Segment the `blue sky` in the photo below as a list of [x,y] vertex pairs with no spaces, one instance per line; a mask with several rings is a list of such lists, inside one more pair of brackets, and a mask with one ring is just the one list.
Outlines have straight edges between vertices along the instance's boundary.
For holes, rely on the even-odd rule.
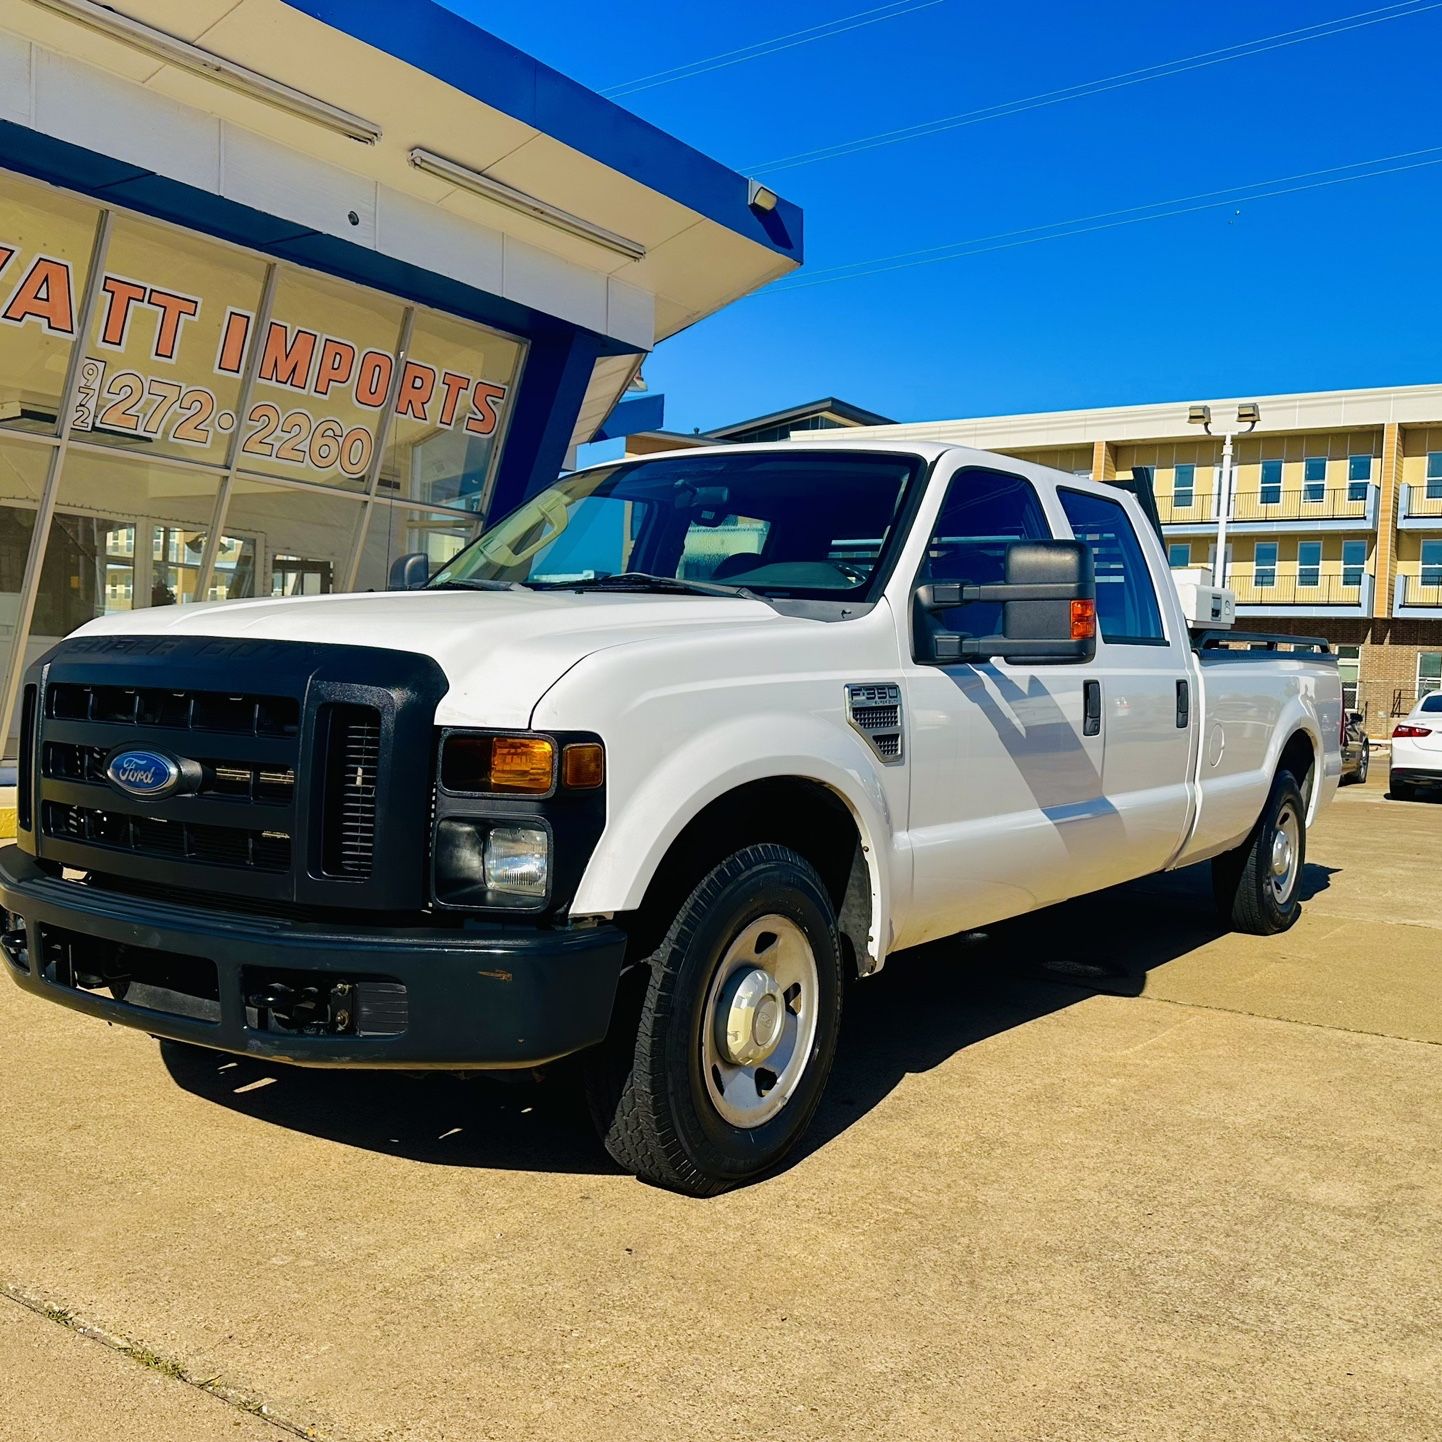
[[[760,294],[664,343],[646,368],[652,388],[666,392],[669,428],[704,428],[830,393],[902,420],[1231,395],[1442,380],[1438,255],[1442,252],[1442,163],[1369,178],[848,279]],[[807,279],[826,268],[1442,146],[1436,63],[1442,52],[1442,5],[1410,0],[1409,14],[1334,35],[764,176],[806,211]],[[622,104],[746,174],[769,160],[1099,79],[1378,8],[1378,0],[1214,0],[1205,6],[1123,0],[1079,4],[898,0],[915,8],[767,56],[633,93]],[[875,8],[880,0],[780,0],[768,5],[679,4],[637,0],[618,11],[575,0],[448,0],[449,7],[597,90]],[[1442,148],[1389,165],[1442,161]]]

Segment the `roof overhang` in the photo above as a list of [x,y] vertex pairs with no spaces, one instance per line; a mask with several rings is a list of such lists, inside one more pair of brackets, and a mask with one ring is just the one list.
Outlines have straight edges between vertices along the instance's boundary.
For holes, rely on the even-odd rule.
[[[429,0],[119,0],[113,11],[365,121],[380,132],[374,144],[358,142],[314,120],[150,52],[34,0],[11,0],[0,36],[0,118],[163,178],[219,196],[350,245],[366,247],[531,306],[548,295],[559,318],[643,349],[798,266],[802,253],[801,212],[785,201],[767,213],[749,206],[746,179]],[[418,149],[541,203],[532,214],[411,162]],[[585,233],[586,226],[633,243],[618,250]],[[546,217],[548,208],[585,222],[579,233]]]

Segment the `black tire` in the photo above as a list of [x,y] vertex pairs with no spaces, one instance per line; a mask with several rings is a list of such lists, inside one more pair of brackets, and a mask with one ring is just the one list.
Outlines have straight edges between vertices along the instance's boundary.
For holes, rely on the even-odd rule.
[[[1242,845],[1212,860],[1213,894],[1222,920],[1239,932],[1257,935],[1273,935],[1289,929],[1300,915],[1300,881],[1305,865],[1306,840],[1305,803],[1299,785],[1290,772],[1282,771],[1276,776],[1267,802],[1255,827]],[[1273,866],[1279,832],[1286,829],[1290,859],[1285,877],[1278,874]]]
[[[753,1179],[774,1167],[802,1136],[817,1109],[834,1057],[841,1014],[843,970],[833,905],[815,869],[800,854],[777,844],[747,846],[718,864],[682,902],[660,945],[631,979],[634,1029],[621,1006],[611,1038],[587,1057],[586,1090],[594,1121],[608,1152],[619,1165],[645,1181],[693,1196],[709,1196]],[[810,1046],[792,1049],[800,1065],[789,1098],[772,1117],[752,1126],[736,1126],[718,1111],[703,1071],[704,1027],[716,1026],[715,991],[727,953],[760,920],[775,915],[799,929],[815,963],[815,1027]],[[745,966],[726,968],[735,977]],[[762,930],[758,953],[768,934]]]
[[1355,782],[1359,785],[1365,785],[1368,779],[1370,764],[1370,744],[1364,740],[1362,754]]
[[1391,799],[1403,801],[1411,801],[1416,799],[1416,790],[1411,784],[1393,779],[1389,783],[1389,791]]

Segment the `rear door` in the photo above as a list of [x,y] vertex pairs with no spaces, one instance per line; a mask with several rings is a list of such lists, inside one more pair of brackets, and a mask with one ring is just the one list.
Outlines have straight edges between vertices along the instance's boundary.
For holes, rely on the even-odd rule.
[[1145,545],[1126,507],[1099,487],[1059,487],[1059,499],[1074,537],[1090,545],[1096,570],[1098,634],[1095,676],[1101,688],[1101,737],[1103,744],[1103,790],[1117,820],[1109,838],[1106,885],[1161,870],[1178,850],[1189,822],[1192,801],[1193,737],[1198,725],[1187,634],[1168,636],[1167,625],[1180,626],[1175,606],[1162,606],[1158,584],[1170,584],[1158,547]]

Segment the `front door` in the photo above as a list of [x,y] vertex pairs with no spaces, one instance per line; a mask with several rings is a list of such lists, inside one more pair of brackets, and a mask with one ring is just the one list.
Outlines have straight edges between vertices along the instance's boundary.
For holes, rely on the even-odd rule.
[[[902,942],[912,944],[1015,915],[1098,885],[1115,822],[1103,788],[1103,742],[1099,727],[1088,720],[1088,691],[1098,683],[1097,665],[1015,664],[998,660],[938,667],[909,662],[905,681],[912,726],[910,834],[913,854],[913,909]],[[1019,474],[968,466],[950,480],[916,583],[1002,581],[1006,546],[1011,541],[1051,538],[1053,530],[1035,486]],[[973,603],[943,616],[945,628],[976,636],[997,634],[1002,626],[1000,605]],[[905,656],[911,655],[908,617]]]

